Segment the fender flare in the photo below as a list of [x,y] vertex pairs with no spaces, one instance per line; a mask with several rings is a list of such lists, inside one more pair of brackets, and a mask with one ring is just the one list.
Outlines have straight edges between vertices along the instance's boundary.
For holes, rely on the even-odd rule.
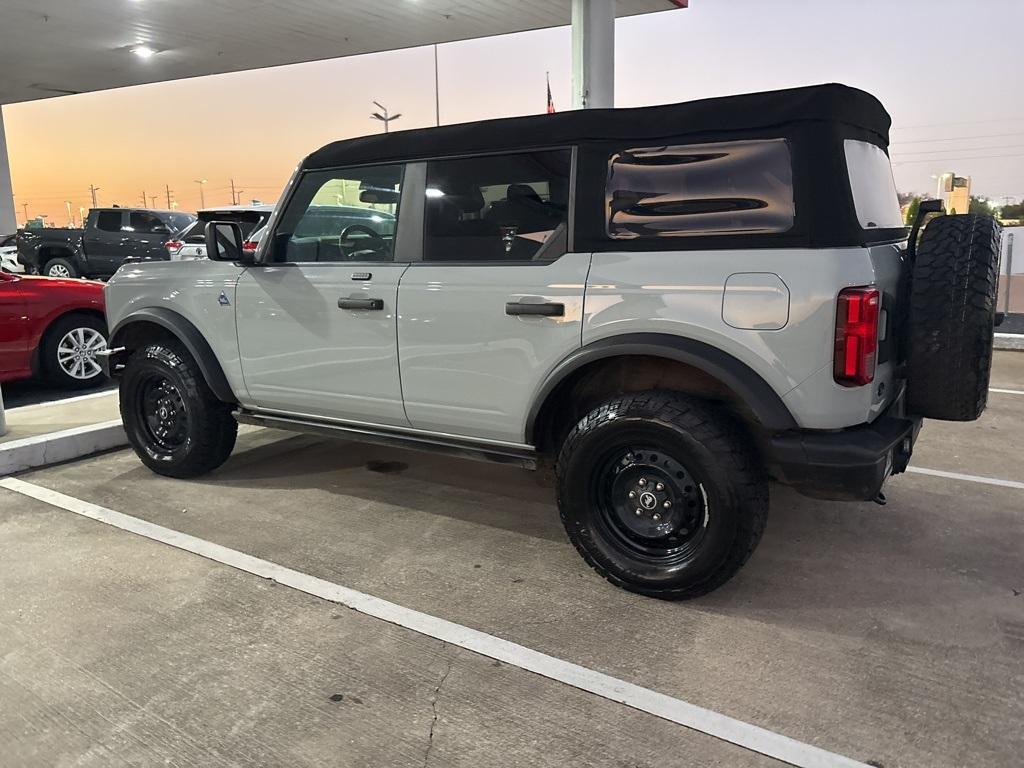
[[173,334],[186,348],[196,361],[206,382],[217,398],[224,402],[235,403],[237,399],[229,384],[222,367],[212,348],[199,330],[185,317],[169,309],[157,307],[140,308],[121,320],[110,332],[109,347],[114,350],[123,345],[122,341],[125,330],[138,323],[145,322],[156,324]]
[[583,346],[571,354],[555,367],[534,397],[527,419],[525,434],[526,442],[532,444],[534,440],[536,423],[548,398],[567,377],[587,364],[606,358],[635,355],[667,358],[693,366],[718,380],[735,392],[747,405],[761,424],[769,431],[779,432],[797,428],[798,424],[778,393],[757,373],[746,364],[729,354],[711,345],[688,338],[656,333],[628,333],[602,339]]

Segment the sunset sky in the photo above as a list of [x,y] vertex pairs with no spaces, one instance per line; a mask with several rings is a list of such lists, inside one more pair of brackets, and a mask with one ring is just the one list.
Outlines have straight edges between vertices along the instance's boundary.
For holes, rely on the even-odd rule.
[[[949,170],[972,176],[976,195],[1024,197],[1024,101],[1019,90],[1024,3],[1019,0],[691,0],[691,9],[619,20],[617,27],[616,105],[633,106],[832,81],[863,88],[878,96],[894,118],[892,153],[898,186],[903,191],[933,191],[932,175]],[[434,124],[433,48],[413,49],[14,104],[3,108],[19,221],[42,213],[59,226],[68,220],[64,200],[70,200],[77,220],[79,207],[89,207],[89,184],[97,185],[99,204],[138,205],[144,190],[166,208],[165,183],[182,210],[195,210],[201,200],[195,179],[205,178],[206,205],[229,204],[232,177],[243,198],[273,202],[298,159],[326,142],[380,130],[369,117],[374,99],[403,114],[394,129]],[[545,72],[549,71],[556,109],[569,108],[570,40],[568,27],[439,46],[440,116],[442,124],[545,111]]]

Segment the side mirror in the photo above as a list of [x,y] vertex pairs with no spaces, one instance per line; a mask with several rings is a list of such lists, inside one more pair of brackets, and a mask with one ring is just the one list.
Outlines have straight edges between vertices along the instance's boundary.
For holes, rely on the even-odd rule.
[[249,263],[253,262],[252,254],[243,250],[244,239],[239,225],[234,222],[226,222],[210,221],[205,226],[206,255],[210,260]]

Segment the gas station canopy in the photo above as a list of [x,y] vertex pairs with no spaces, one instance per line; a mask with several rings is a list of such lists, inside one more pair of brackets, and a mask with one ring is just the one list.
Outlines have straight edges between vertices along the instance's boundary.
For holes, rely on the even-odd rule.
[[[4,0],[0,9],[0,105],[91,91],[469,39],[570,24],[574,0],[304,0],[300,2],[277,2],[273,0]],[[616,0],[614,12],[619,17],[684,7],[686,3],[669,0]]]

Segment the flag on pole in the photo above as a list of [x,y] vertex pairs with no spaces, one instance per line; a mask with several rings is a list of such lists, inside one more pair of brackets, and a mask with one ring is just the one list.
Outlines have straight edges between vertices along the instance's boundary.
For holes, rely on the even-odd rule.
[[547,87],[547,108],[546,110],[548,114],[552,114],[556,111],[554,106],[553,99],[550,87],[550,82],[549,73],[546,73]]

